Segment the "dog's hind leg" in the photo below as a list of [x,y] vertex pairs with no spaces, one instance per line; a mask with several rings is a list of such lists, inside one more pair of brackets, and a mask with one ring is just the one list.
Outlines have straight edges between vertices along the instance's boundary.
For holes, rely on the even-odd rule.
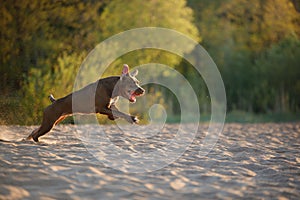
[[68,116],[66,115],[62,115],[64,116],[60,116],[56,121],[54,124],[55,125],[56,125],[62,121]]
[[43,135],[44,135],[50,131],[59,119],[60,119],[61,115],[59,112],[54,112],[56,111],[52,109],[51,105],[44,110],[43,120],[41,126],[37,129],[32,132],[27,138],[27,140],[32,138],[35,142],[38,142],[38,138]]
[[54,125],[55,124],[50,125],[52,124],[46,124],[43,122],[41,126],[33,131],[26,139],[26,140],[30,140],[31,138],[36,142],[38,142],[38,138],[43,135],[50,131]]
[[26,139],[27,140],[33,139],[33,135],[37,134],[37,133],[40,129],[40,127],[38,128],[33,131],[32,132]]

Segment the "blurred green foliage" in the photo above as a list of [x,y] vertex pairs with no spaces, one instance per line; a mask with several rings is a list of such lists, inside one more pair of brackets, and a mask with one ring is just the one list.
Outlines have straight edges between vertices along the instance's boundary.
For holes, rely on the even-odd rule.
[[[208,52],[216,63],[222,75],[226,88],[228,111],[233,113],[248,113],[274,115],[300,113],[300,25],[299,2],[292,0],[254,0],[250,2],[246,0],[172,0],[168,1],[158,0],[141,1],[137,0],[96,0],[76,1],[20,0],[11,1],[3,0],[0,7],[0,124],[38,124],[41,120],[42,110],[50,103],[47,97],[51,92],[56,97],[61,97],[72,92],[75,77],[80,66],[86,56],[98,43],[115,34],[129,29],[149,26],[170,28],[183,33],[198,41]],[[165,64],[175,68],[187,78],[198,95],[200,109],[205,115],[210,113],[210,101],[208,91],[201,77],[188,62],[173,54],[159,50],[148,49],[127,53],[113,62],[105,75],[116,75],[120,73],[122,62],[134,66],[152,62]],[[165,104],[168,111],[180,115],[180,109],[175,97],[166,88],[148,85],[146,91],[151,91],[152,97],[148,102],[138,102],[135,106],[139,108],[156,103]],[[148,119],[146,111],[141,118]],[[100,117],[100,121],[105,123],[106,119]]]

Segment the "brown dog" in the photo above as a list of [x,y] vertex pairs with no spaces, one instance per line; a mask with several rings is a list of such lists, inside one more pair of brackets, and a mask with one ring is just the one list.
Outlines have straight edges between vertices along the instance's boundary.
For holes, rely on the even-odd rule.
[[101,79],[91,84],[62,98],[56,100],[52,95],[48,96],[52,103],[52,104],[45,108],[43,115],[43,118],[41,126],[33,131],[26,139],[27,140],[33,139],[36,142],[38,142],[38,138],[48,132],[57,124],[70,115],[77,113],[98,113],[107,115],[110,120],[113,120],[117,118],[122,118],[131,123],[137,123],[139,118],[120,112],[115,105],[120,95],[125,98],[134,103],[136,101],[136,97],[144,94],[145,90],[139,86],[139,82],[135,77],[138,73],[137,69],[129,74],[129,67],[125,63],[121,76],[114,76]]

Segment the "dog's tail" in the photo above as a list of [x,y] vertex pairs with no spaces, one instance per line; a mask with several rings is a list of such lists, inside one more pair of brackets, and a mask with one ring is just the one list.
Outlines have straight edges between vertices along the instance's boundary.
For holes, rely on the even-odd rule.
[[51,93],[48,97],[51,102],[54,103],[56,100],[52,94]]

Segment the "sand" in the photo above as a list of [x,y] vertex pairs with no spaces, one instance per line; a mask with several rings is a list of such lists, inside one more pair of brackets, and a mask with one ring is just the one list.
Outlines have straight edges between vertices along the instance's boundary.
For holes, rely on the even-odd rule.
[[[79,139],[76,130],[80,129],[82,136],[87,131],[93,132],[98,126],[86,125],[81,127],[69,125],[59,125],[52,132],[41,138],[39,143],[20,141],[36,127],[26,126],[0,126],[0,170],[0,199],[153,199],[289,199],[300,199],[300,123],[269,124],[226,124],[223,131],[213,149],[205,157],[198,154],[208,125],[201,125],[195,137],[182,156],[170,164],[162,168],[151,172],[137,173],[128,173],[109,167],[105,163],[110,161],[106,154],[103,154],[103,162],[92,155],[87,144]],[[120,148],[129,152],[129,154],[119,158],[119,164],[125,161],[137,152],[149,153],[158,149],[162,150],[172,139],[178,125],[164,125],[164,130],[159,134],[150,134],[152,129],[144,130],[143,137],[131,136],[127,133],[123,133],[113,125],[101,127],[109,139]],[[149,130],[150,137],[145,137]]]

